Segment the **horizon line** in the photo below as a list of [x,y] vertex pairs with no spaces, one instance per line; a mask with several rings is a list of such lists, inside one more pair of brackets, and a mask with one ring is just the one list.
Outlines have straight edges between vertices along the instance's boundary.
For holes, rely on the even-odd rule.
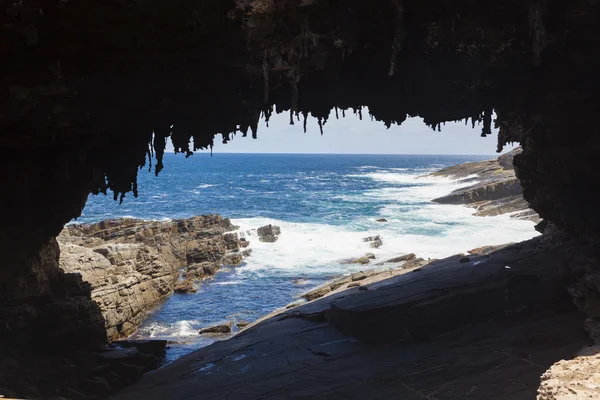
[[[265,153],[253,152],[246,153],[244,152],[215,152],[215,151],[208,153],[208,150],[197,150],[191,155],[200,154],[204,154],[215,155],[219,154],[234,155],[362,155],[385,156],[497,156],[503,153],[476,154],[442,153],[310,153],[300,152],[296,153],[290,152],[263,152]],[[181,152],[177,153],[173,152],[166,152],[163,154],[176,155],[181,155],[185,156],[185,153]]]

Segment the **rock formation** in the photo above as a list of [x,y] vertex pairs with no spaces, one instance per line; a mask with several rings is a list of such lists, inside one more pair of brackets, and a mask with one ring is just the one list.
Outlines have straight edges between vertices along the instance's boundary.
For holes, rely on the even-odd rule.
[[[226,233],[237,228],[227,219],[214,215],[164,222],[157,222],[129,219],[103,221],[99,223],[67,226],[59,237],[61,249],[60,268],[67,273],[80,274],[84,282],[91,286],[91,297],[100,309],[104,318],[108,340],[112,341],[132,334],[142,322],[147,313],[174,291],[187,293],[195,291],[192,280],[210,278],[222,265],[238,265],[242,258],[237,233]],[[181,268],[185,278],[178,283]]]
[[61,248],[60,266],[65,272],[81,274],[83,280],[92,286],[92,298],[101,309],[109,342],[131,335],[143,321],[148,311],[171,294],[178,272],[159,255],[156,249],[144,245],[132,244],[112,244],[96,246],[92,249],[72,244],[63,244]]
[[[401,275],[426,265],[437,260],[426,260],[416,257],[413,253],[394,258],[381,263],[375,264],[379,266],[387,265],[389,268],[381,269],[375,269],[367,271],[363,271],[340,277],[324,284],[300,296],[307,301],[312,301],[332,294],[336,294],[348,289],[385,280],[395,276]],[[352,263],[366,264],[371,260],[366,257],[357,259]]]
[[[117,201],[138,193],[136,177],[142,166],[161,172],[167,137],[171,137],[175,150],[190,156],[194,149],[212,146],[215,133],[222,133],[225,142],[235,133],[257,137],[258,119],[289,110],[291,124],[313,115],[326,135],[326,120],[352,111],[362,118],[365,105],[371,117],[389,126],[419,115],[433,129],[443,129],[444,122],[461,120],[482,125],[482,136],[490,135],[494,110],[499,131],[498,146],[518,141],[524,150],[514,158],[515,172],[529,206],[559,231],[585,244],[595,244],[600,236],[600,214],[596,191],[599,184],[597,115],[600,87],[598,50],[600,3],[587,0],[428,1],[350,0],[341,4],[319,0],[212,0],[184,2],[175,7],[164,1],[0,1],[0,47],[5,61],[0,66],[0,182],[0,251],[3,255],[0,271],[0,342],[5,353],[30,351],[31,344],[88,348],[103,340],[102,316],[78,276],[62,273],[58,266],[59,247],[54,239],[69,221],[81,214],[88,194],[111,193]],[[212,261],[198,254],[195,273],[201,276],[212,273]],[[599,271],[593,265],[573,278],[585,283]],[[592,302],[599,292],[590,286],[586,301]]]
[[[564,263],[569,259],[569,248],[558,249],[543,238],[536,238],[519,246],[501,249],[489,255],[473,256],[469,264],[461,264],[458,256],[436,261],[422,268],[371,282],[366,278],[356,281],[360,286],[333,293],[309,303],[278,311],[268,318],[253,324],[231,339],[197,351],[191,356],[178,360],[117,395],[114,400],[158,399],[175,391],[182,396],[218,399],[225,395],[242,398],[279,397],[317,398],[324,393],[333,399],[369,397],[415,399],[432,398],[443,400],[462,398],[487,399],[534,399],[540,385],[540,375],[547,369],[540,392],[556,394],[567,378],[570,388],[580,394],[593,392],[596,375],[597,350],[575,360],[582,368],[581,374],[564,362],[552,367],[553,362],[572,355],[588,340],[581,327],[584,317],[559,288],[565,283]],[[234,362],[232,355],[244,357]]]
[[230,334],[232,331],[232,324],[233,323],[229,322],[227,323],[213,326],[200,329],[199,332],[200,335],[211,334],[217,334],[221,335],[226,334]]
[[378,248],[382,246],[383,244],[382,238],[378,235],[375,235],[377,236],[362,238],[363,242],[368,243],[371,248]]
[[522,152],[521,147],[504,154],[495,160],[461,164],[443,169],[430,175],[438,177],[449,177],[460,182],[479,181],[471,186],[455,190],[448,195],[432,200],[441,204],[464,204],[476,208],[476,216],[493,216],[502,214],[511,213],[513,218],[530,220],[540,222],[539,216],[529,206],[523,197],[521,184],[515,175],[514,169],[512,164],[514,157]]
[[277,241],[281,232],[280,227],[271,225],[267,225],[257,229],[257,233],[260,241],[262,242],[273,243]]
[[587,347],[577,353],[573,359],[567,360],[562,360],[556,363],[541,376],[541,383],[538,393],[537,400],[566,400],[589,399],[597,398],[600,392],[600,346],[595,346]]

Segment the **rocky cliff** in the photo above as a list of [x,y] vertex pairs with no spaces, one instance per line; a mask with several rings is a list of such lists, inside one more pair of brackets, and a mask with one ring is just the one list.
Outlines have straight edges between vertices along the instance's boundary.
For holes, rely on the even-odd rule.
[[223,265],[237,265],[241,262],[240,245],[237,234],[230,232],[236,229],[229,220],[218,216],[200,216],[189,219],[164,222],[156,222],[128,219],[103,221],[97,224],[68,225],[59,237],[61,255],[59,265],[64,272],[71,274],[80,274],[83,281],[91,286],[91,299],[100,307],[109,342],[133,334],[148,312],[173,292],[175,283],[183,278],[192,281],[211,277]]
[[447,195],[433,200],[435,202],[442,204],[460,204],[467,205],[476,209],[476,216],[492,216],[510,213],[512,218],[532,220],[540,223],[540,219],[535,211],[531,209],[528,203],[523,197],[523,190],[519,181],[515,174],[513,163],[514,157],[522,152],[522,148],[517,148],[493,160],[467,163],[446,168],[432,174],[430,176],[454,178],[458,183],[477,182],[472,185],[458,189]]

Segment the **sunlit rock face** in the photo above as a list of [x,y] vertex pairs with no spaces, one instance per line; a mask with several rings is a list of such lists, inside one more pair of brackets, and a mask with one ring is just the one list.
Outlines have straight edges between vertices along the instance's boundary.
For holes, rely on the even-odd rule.
[[[599,5],[591,1],[479,1],[353,0],[339,4],[321,0],[216,0],[179,2],[176,8],[169,1],[132,2],[68,1],[36,3],[28,0],[0,3],[0,48],[2,52],[0,103],[1,244],[4,257],[0,274],[4,305],[65,296],[57,270],[57,249],[50,258],[44,256],[65,223],[81,214],[88,193],[110,192],[120,201],[126,193],[137,194],[136,176],[141,166],[160,172],[166,137],[171,136],[177,150],[190,154],[190,137],[196,149],[212,145],[214,134],[256,133],[259,118],[274,112],[290,112],[290,123],[301,124],[309,113],[316,117],[327,135],[327,119],[370,108],[371,117],[388,125],[402,122],[409,116],[421,116],[434,129],[442,128],[445,121],[464,120],[482,125],[482,137],[490,133],[493,109],[498,114],[495,123],[500,129],[500,147],[507,142],[521,142],[524,152],[515,158],[515,168],[526,198],[540,215],[582,239],[592,239],[599,231],[595,192],[600,176],[593,166],[600,149],[594,118],[598,109],[597,50]],[[3,335],[31,327],[25,318],[1,331]]]
[[237,228],[229,220],[217,215],[205,215],[184,220],[164,221],[145,221],[133,219],[108,220],[98,223],[67,226],[58,237],[61,253],[59,267],[66,273],[79,274],[90,286],[92,300],[98,305],[102,315],[108,341],[123,339],[135,332],[150,311],[173,292],[178,281],[187,280],[192,287],[194,281],[212,277],[223,265],[236,266],[241,262],[240,245],[237,233],[225,233]]

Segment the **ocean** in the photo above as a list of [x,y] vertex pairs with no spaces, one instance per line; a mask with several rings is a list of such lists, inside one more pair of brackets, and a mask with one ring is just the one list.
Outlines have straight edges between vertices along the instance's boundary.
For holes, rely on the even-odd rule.
[[[441,258],[482,246],[525,240],[537,235],[532,222],[511,219],[508,215],[493,217],[474,217],[472,209],[462,206],[434,204],[430,201],[462,186],[449,179],[426,177],[428,173],[456,164],[493,158],[492,156],[402,155],[243,154],[216,154],[198,153],[187,159],[183,155],[167,154],[164,160],[165,168],[158,177],[144,169],[138,174],[139,198],[134,198],[129,194],[121,206],[109,196],[91,196],[78,223],[125,217],[159,220],[186,218],[201,214],[219,214],[228,218],[244,232],[269,224],[280,225],[282,233],[277,243],[260,243],[256,237],[246,234],[253,252],[240,267],[222,269],[214,278],[200,284],[198,292],[192,295],[174,295],[152,313],[136,333],[133,338],[164,338],[171,341],[166,360],[172,360],[200,347],[208,345],[215,339],[198,336],[199,328],[226,321],[253,321],[272,311],[298,299],[301,294],[338,275],[368,268],[362,265],[344,265],[339,261],[373,252],[379,261],[407,253],[415,253],[422,258]],[[379,234],[384,242],[380,249],[370,249],[362,238]],[[383,217],[389,222],[376,222]]]

